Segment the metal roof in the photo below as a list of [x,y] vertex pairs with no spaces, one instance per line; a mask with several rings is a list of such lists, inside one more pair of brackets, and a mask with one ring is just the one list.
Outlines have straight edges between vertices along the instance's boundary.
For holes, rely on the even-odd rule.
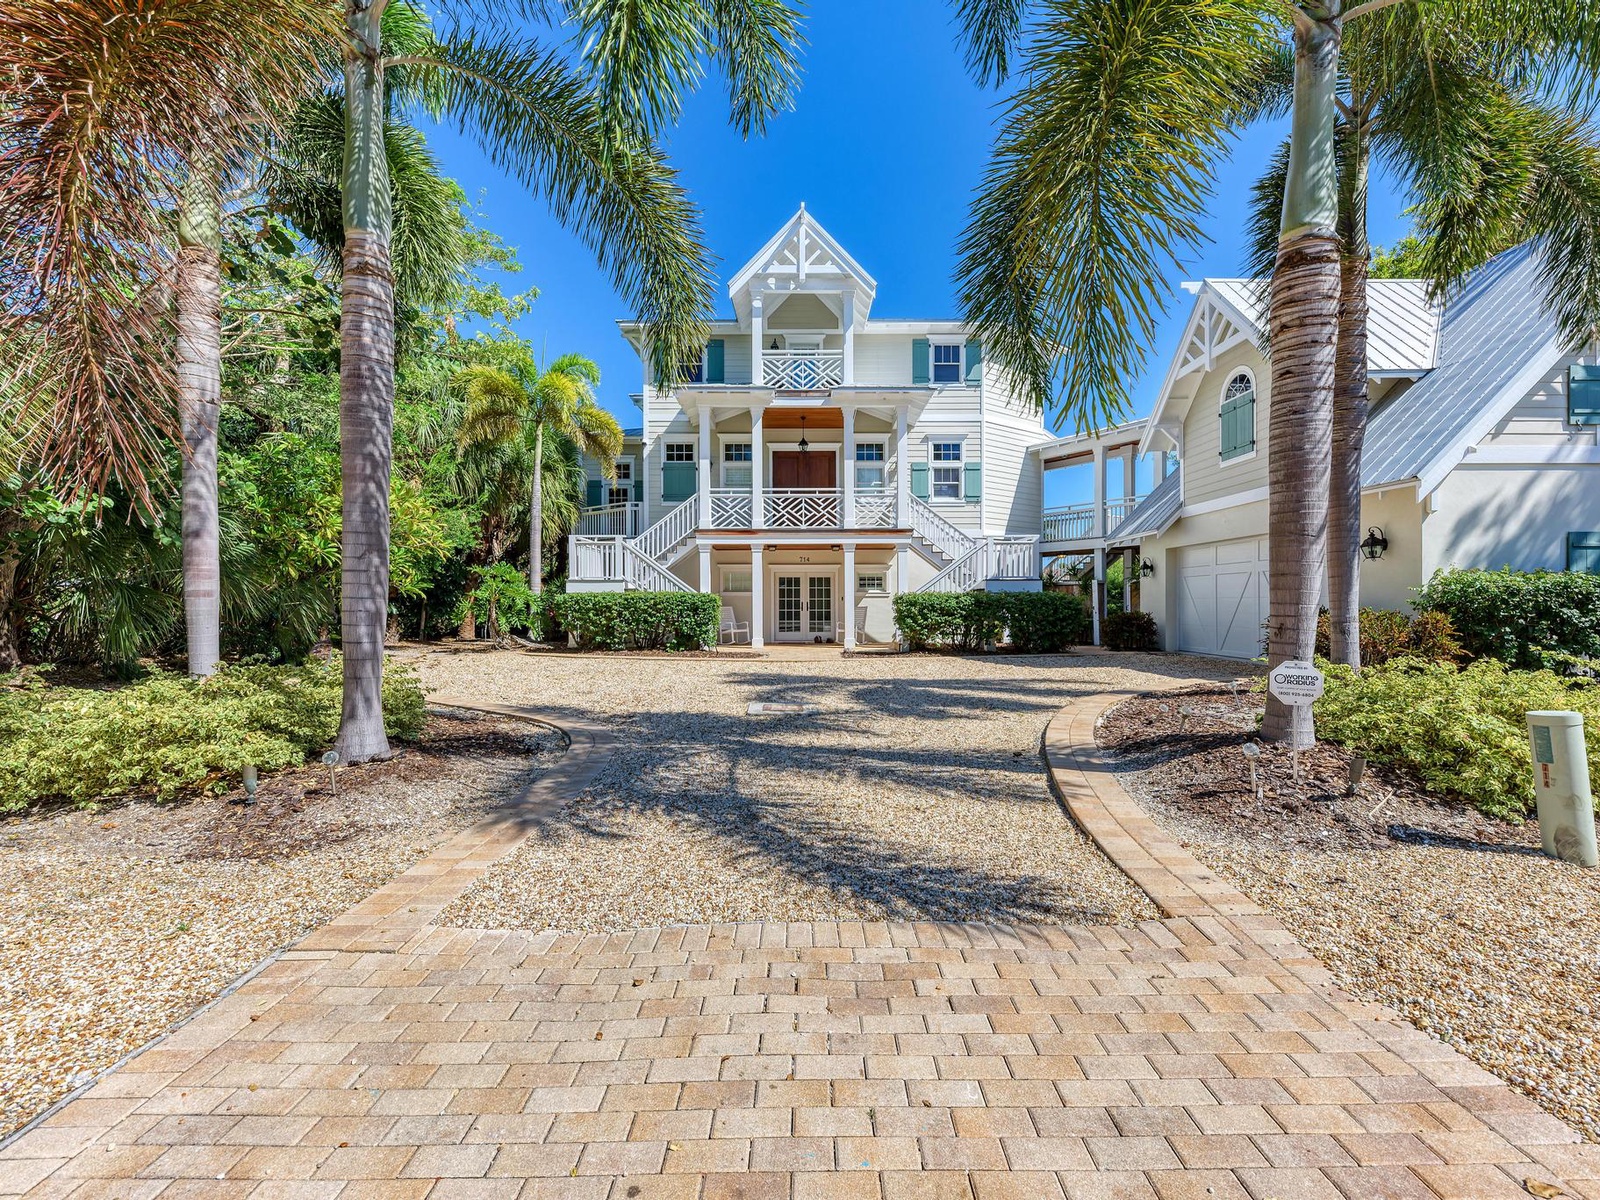
[[1112,544],[1143,536],[1161,534],[1175,522],[1182,508],[1182,493],[1180,479],[1181,467],[1163,480],[1120,522],[1107,533],[1107,543]]
[[[1368,362],[1371,373],[1416,374],[1436,366],[1439,339],[1440,317],[1438,306],[1428,300],[1426,282],[1415,279],[1374,279],[1369,281]],[[1210,288],[1251,325],[1258,340],[1267,334],[1262,325],[1265,308],[1262,280],[1207,278],[1202,286]]]
[[1415,479],[1428,491],[1461,460],[1468,445],[1485,435],[1512,405],[1557,363],[1561,350],[1557,321],[1544,310],[1538,249],[1530,241],[1502,253],[1467,276],[1447,300],[1440,328],[1438,365],[1424,378],[1375,408],[1366,433],[1362,463],[1362,486],[1372,488]]

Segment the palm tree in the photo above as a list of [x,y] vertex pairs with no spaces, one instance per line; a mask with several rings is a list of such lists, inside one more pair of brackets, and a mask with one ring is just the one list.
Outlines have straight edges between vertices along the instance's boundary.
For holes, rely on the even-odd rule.
[[388,71],[402,67],[428,109],[473,134],[492,161],[547,198],[555,215],[582,235],[649,329],[656,369],[670,376],[702,341],[712,298],[711,275],[693,207],[647,135],[651,118],[674,111],[669,98],[692,87],[705,53],[718,59],[729,79],[735,120],[754,130],[777,103],[787,103],[794,22],[773,24],[790,10],[778,0],[718,0],[674,5],[671,20],[637,22],[653,7],[568,0],[568,12],[594,33],[588,62],[600,89],[556,52],[508,35],[475,36],[470,29],[448,31],[414,53],[386,57],[380,32],[385,0],[344,0],[345,150],[340,412],[343,491],[341,622],[344,657],[343,711],[337,749],[346,761],[363,761],[389,753],[381,715],[381,682],[387,596],[388,486],[392,460],[394,301],[390,262],[392,216],[382,144]]
[[[1548,301],[1574,349],[1589,340],[1600,325],[1600,277],[1592,268],[1600,247],[1600,154],[1579,118],[1546,104],[1526,80],[1574,65],[1588,79],[1595,65],[1582,26],[1553,24],[1543,12],[1535,22],[1497,19],[1486,25],[1456,7],[1407,4],[1354,25],[1344,43],[1338,134],[1341,264],[1339,326],[1331,437],[1328,578],[1332,658],[1359,669],[1360,463],[1368,412],[1367,336],[1370,247],[1367,231],[1367,185],[1374,152],[1410,186],[1425,234],[1423,266],[1437,293],[1495,252],[1530,236],[1541,236]],[[1254,192],[1250,273],[1262,278],[1272,270],[1288,155],[1284,146]],[[1289,102],[1281,85],[1266,104]]]
[[614,461],[622,447],[623,434],[614,417],[596,404],[594,390],[601,380],[598,365],[576,353],[561,356],[542,371],[524,350],[502,366],[479,364],[466,368],[458,378],[467,402],[457,437],[464,448],[519,446],[526,451],[532,499],[529,508],[529,585],[536,595],[543,587],[543,545],[546,532],[560,532],[559,524],[550,520],[556,513],[547,513],[543,482],[548,437],[552,449],[566,442],[599,462],[605,478],[614,478]]
[[[1269,428],[1269,664],[1312,655],[1326,543],[1332,415],[1341,277],[1335,130],[1340,46],[1346,27],[1400,3],[1471,7],[1474,0],[1297,0],[1285,5],[1253,0],[958,0],[973,69],[982,81],[1001,81],[1017,67],[1022,80],[1009,100],[993,157],[963,239],[958,277],[968,321],[1035,404],[1051,405],[1059,375],[1063,405],[1084,425],[1102,424],[1127,408],[1126,378],[1140,365],[1154,332],[1154,314],[1170,293],[1165,276],[1202,242],[1199,218],[1232,134],[1261,112],[1266,81],[1290,77],[1293,102],[1285,187],[1278,215],[1271,290],[1272,406]],[[1263,734],[1303,745],[1311,736],[1309,708],[1290,708],[1269,697]],[[1584,20],[1582,0],[1502,0],[1482,11],[1561,11],[1574,21]]]

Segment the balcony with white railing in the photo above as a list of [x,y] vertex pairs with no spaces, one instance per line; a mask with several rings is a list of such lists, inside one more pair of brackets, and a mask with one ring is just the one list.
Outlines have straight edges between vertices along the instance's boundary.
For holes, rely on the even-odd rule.
[[1097,535],[1095,519],[1095,505],[1092,501],[1045,510],[1042,522],[1042,540],[1049,542],[1086,542],[1102,538],[1124,519],[1144,497],[1109,498],[1104,505],[1103,522]]
[[639,502],[626,502],[586,508],[581,511],[575,533],[588,536],[635,536],[639,531],[639,522],[642,506]]
[[793,349],[779,352],[766,352],[762,358],[763,385],[785,391],[819,391],[841,386],[843,382],[845,358],[843,350],[830,350]]
[[717,530],[748,530],[752,529],[837,531],[843,529],[893,529],[902,527],[897,519],[895,494],[890,490],[872,489],[855,492],[853,518],[847,519],[843,490],[839,488],[807,489],[764,489],[755,497],[749,488],[713,488],[710,493],[710,521],[707,528]]

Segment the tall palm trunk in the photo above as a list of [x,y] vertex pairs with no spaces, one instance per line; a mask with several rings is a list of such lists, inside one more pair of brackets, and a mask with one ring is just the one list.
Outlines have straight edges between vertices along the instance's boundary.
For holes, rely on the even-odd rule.
[[16,582],[20,567],[21,553],[20,539],[24,531],[24,523],[19,515],[0,509],[0,674],[14,671],[22,664],[14,609],[16,602]]
[[343,707],[337,750],[345,762],[367,761],[390,754],[382,715],[382,678],[389,584],[390,480],[392,458],[394,302],[390,257],[391,204],[383,137],[384,95],[380,40],[381,3],[376,0],[346,0],[348,42],[345,54],[345,142],[342,180],[344,219],[343,275],[341,297],[340,421],[342,493],[341,625],[343,657]]
[[[1295,11],[1295,94],[1290,159],[1278,250],[1271,288],[1271,384],[1269,434],[1269,666],[1314,654],[1318,604],[1325,571],[1332,411],[1340,286],[1337,179],[1334,132],[1340,28],[1336,9],[1306,2]],[[1311,709],[1285,705],[1268,695],[1263,736],[1301,746],[1312,741]]]
[[530,589],[536,595],[541,594],[543,577],[542,566],[542,451],[544,439],[544,430],[542,422],[535,426],[535,438],[529,539],[530,561],[529,571]]
[[1360,468],[1369,408],[1367,348],[1368,284],[1371,252],[1367,237],[1366,214],[1369,144],[1365,122],[1359,114],[1346,125],[1347,151],[1342,157],[1341,243],[1338,353],[1334,388],[1328,534],[1328,592],[1330,616],[1330,650],[1332,661],[1361,668],[1359,613],[1361,514]]
[[181,528],[183,585],[189,674],[198,677],[212,674],[220,660],[220,546],[217,459],[217,432],[221,395],[221,356],[220,199],[218,178],[203,164],[189,176],[178,221],[179,249],[176,268],[176,369],[178,406],[185,453],[182,468]]

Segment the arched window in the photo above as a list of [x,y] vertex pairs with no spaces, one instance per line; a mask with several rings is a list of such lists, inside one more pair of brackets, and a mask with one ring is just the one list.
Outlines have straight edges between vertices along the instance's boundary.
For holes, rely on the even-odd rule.
[[1253,453],[1256,447],[1255,434],[1255,383],[1253,375],[1248,370],[1240,370],[1231,376],[1223,391],[1219,413],[1219,433],[1220,457],[1223,461]]

